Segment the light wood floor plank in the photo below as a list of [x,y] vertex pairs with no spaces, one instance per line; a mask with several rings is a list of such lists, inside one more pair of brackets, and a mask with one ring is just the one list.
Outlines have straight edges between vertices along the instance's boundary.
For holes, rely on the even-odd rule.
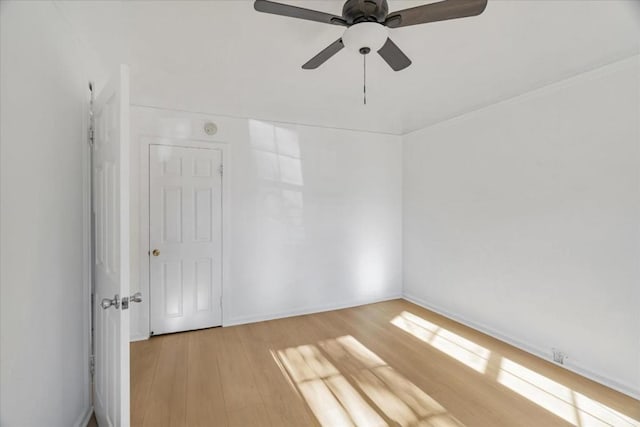
[[241,327],[218,328],[221,338],[220,347],[218,351],[218,364],[224,397],[225,406],[227,413],[227,419],[230,426],[246,426],[250,425],[261,426],[266,426],[270,425],[264,404],[257,384],[254,377],[256,366],[252,366],[246,354],[238,331]]
[[313,418],[302,402],[302,398],[289,381],[277,361],[277,349],[281,347],[277,332],[273,333],[272,322],[259,322],[237,329],[245,351],[251,365],[257,367],[254,371],[254,379],[259,390],[269,418],[271,425],[275,426],[290,425],[313,425]]
[[186,397],[186,426],[209,426],[215,419],[215,425],[222,427],[228,426],[221,378],[218,366],[218,355],[220,346],[219,331],[215,329],[196,331],[188,334],[188,367]]
[[395,300],[366,306],[226,328],[218,328],[157,337],[131,345],[131,374],[132,426],[316,426],[320,425],[409,426],[542,426],[593,425],[640,426],[640,402],[458,323],[403,300]]
[[144,425],[145,410],[137,410],[137,408],[147,408],[150,403],[149,399],[158,360],[160,354],[161,340],[148,340],[138,342],[130,346],[131,351],[130,356],[131,361],[130,366],[131,396],[131,425]]
[[190,334],[173,334],[160,337],[155,337],[151,340],[162,340],[159,349],[158,361],[152,385],[150,388],[147,407],[141,408],[132,408],[132,413],[141,409],[144,413],[144,426],[153,427],[179,427],[185,425],[186,405],[186,395],[188,338]]

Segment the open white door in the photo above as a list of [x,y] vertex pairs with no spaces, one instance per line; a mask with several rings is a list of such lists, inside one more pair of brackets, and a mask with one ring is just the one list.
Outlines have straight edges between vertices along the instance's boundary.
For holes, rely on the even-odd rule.
[[94,234],[94,351],[95,363],[94,386],[94,409],[99,426],[127,427],[130,423],[129,412],[129,272],[129,77],[128,68],[123,65],[97,98],[94,104],[93,186]]

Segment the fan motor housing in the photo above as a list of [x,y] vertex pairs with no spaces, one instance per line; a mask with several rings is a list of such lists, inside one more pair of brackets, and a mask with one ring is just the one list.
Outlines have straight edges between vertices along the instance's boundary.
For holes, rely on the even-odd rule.
[[389,11],[387,0],[347,0],[344,5],[342,15],[349,25],[362,22],[376,22],[381,23],[385,21]]

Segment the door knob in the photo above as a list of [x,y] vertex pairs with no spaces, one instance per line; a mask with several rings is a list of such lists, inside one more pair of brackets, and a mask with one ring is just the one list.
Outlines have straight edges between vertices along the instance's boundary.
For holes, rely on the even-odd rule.
[[136,292],[134,295],[130,296],[130,302],[141,303],[143,299],[142,300],[142,296],[141,292]]
[[152,251],[152,255],[157,257],[158,256],[160,255],[160,251],[157,249],[155,249]]
[[120,306],[120,298],[118,294],[116,294],[113,299],[106,298],[102,299],[101,303],[101,307],[104,309],[108,309],[109,307],[114,306],[117,310]]

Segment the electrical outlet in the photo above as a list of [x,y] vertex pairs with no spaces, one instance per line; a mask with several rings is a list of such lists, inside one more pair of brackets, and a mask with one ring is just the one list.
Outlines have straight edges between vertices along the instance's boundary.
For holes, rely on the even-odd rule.
[[553,357],[553,361],[560,364],[564,364],[565,359],[569,358],[568,357],[565,353],[560,350],[554,348],[552,349]]

